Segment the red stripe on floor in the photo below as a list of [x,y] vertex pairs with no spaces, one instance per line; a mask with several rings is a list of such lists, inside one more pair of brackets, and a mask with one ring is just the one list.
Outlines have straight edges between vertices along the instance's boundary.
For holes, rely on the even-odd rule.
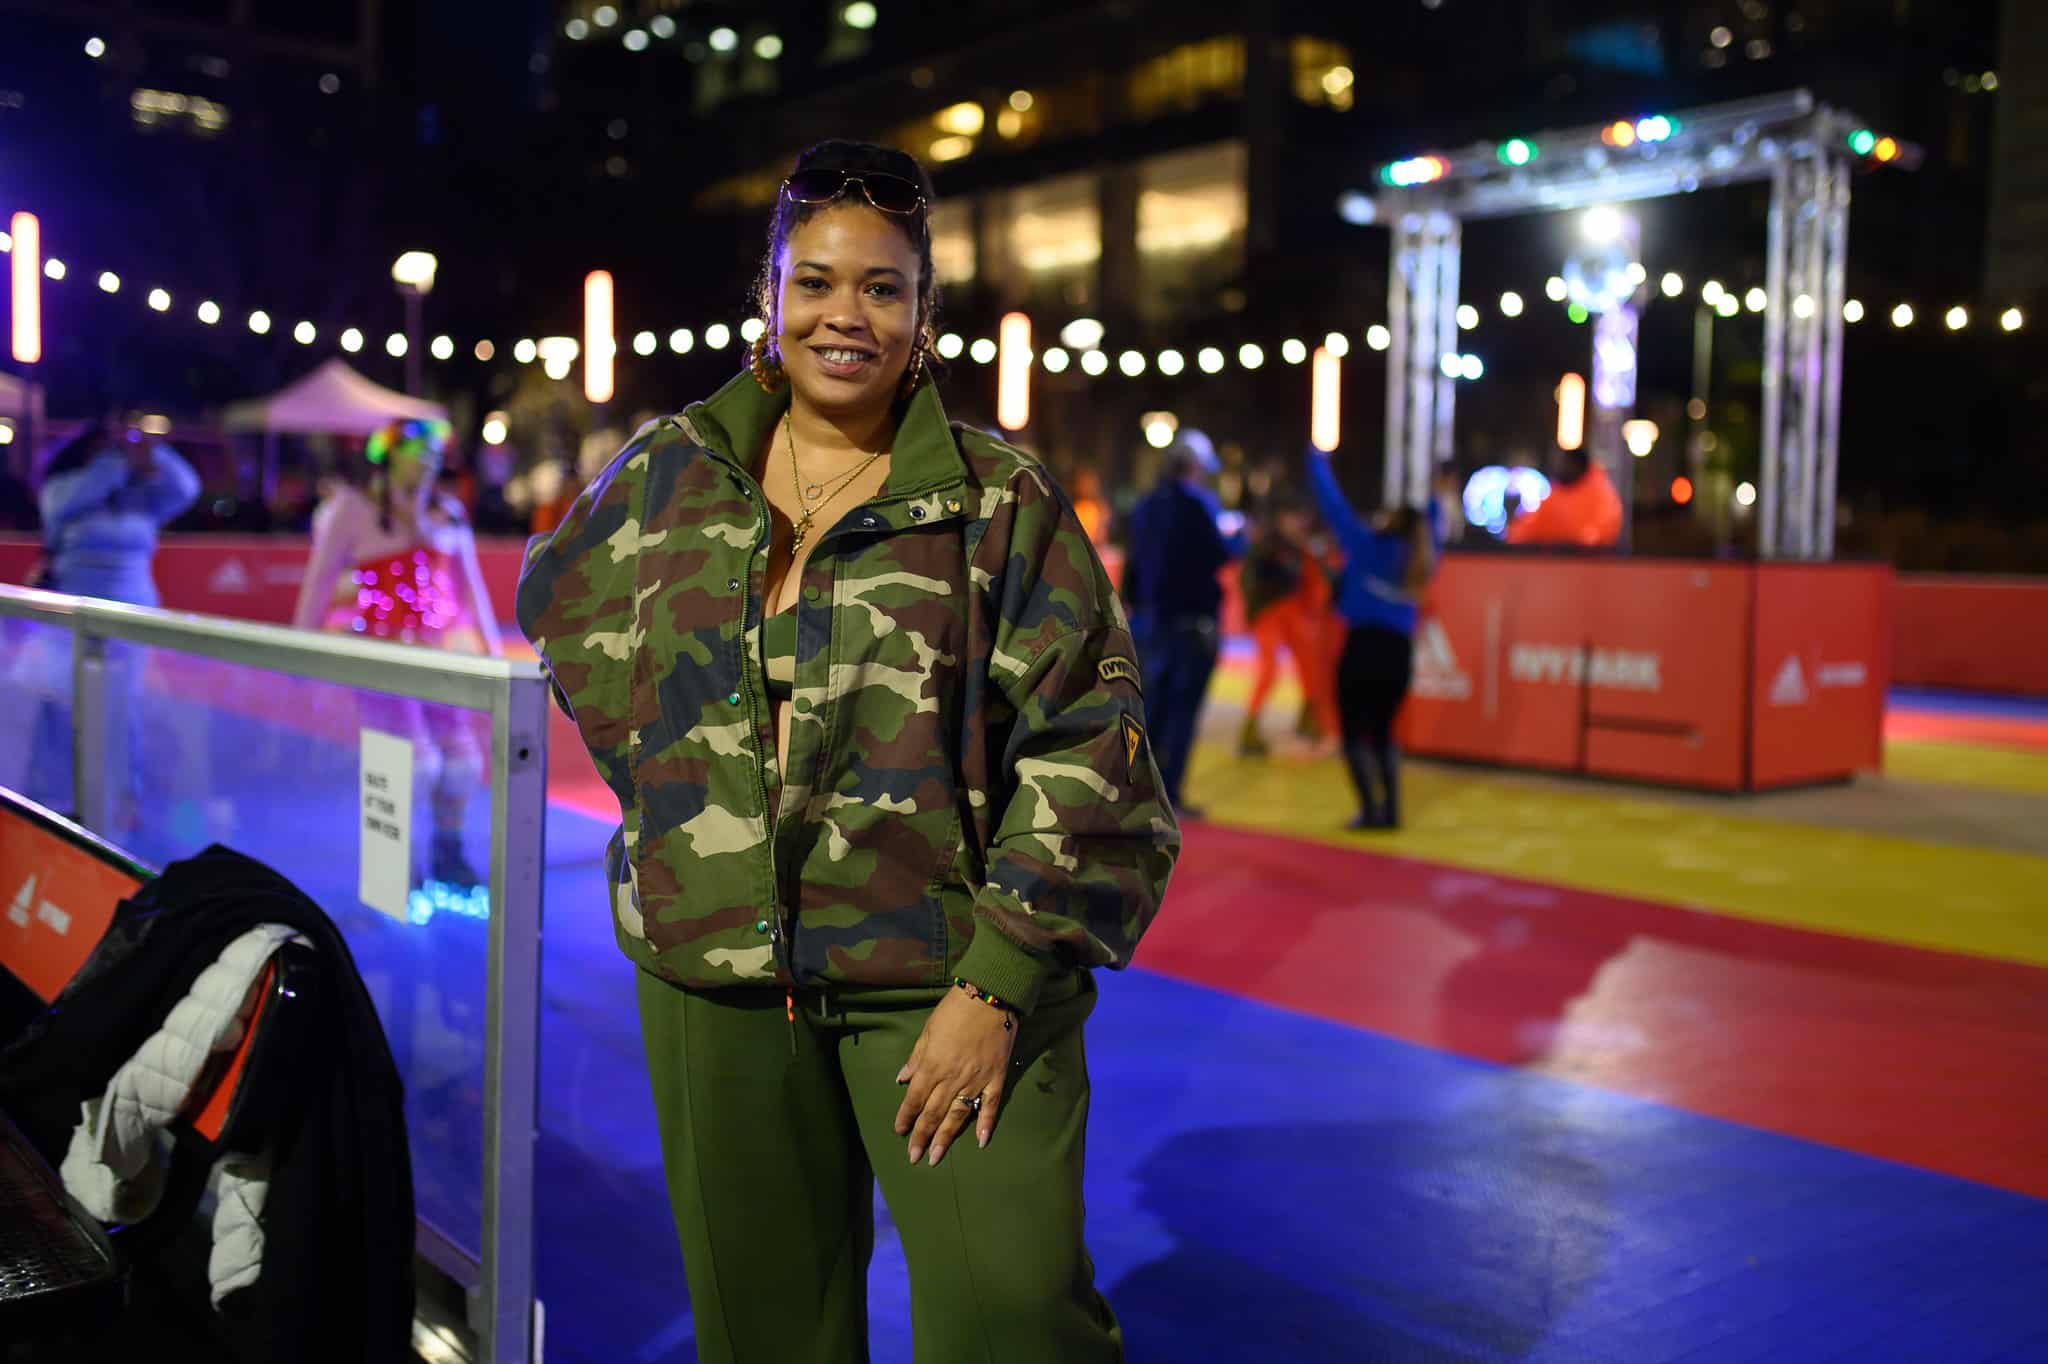
[[1139,967],[1480,1060],[1523,1067],[1705,1114],[2048,1198],[2048,970],[1844,938],[1262,834],[1193,824],[1164,908],[1139,948]]
[[1893,707],[1886,712],[1884,731],[1887,740],[1952,742],[2048,752],[2048,722],[2011,717],[1961,714],[1931,710],[1921,711]]

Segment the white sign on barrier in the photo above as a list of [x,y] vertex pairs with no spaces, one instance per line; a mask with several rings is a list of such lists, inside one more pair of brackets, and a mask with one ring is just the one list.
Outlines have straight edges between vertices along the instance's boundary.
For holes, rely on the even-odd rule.
[[413,746],[409,739],[365,728],[360,733],[359,768],[360,811],[359,822],[359,899],[366,905],[406,923],[412,875],[412,812]]

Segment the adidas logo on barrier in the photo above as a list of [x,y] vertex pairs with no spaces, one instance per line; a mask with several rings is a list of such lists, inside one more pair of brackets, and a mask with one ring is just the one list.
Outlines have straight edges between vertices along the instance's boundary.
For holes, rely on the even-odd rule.
[[31,920],[30,906],[37,905],[35,916],[60,936],[69,933],[70,916],[51,901],[42,898],[38,905],[37,887],[38,877],[32,873],[18,890],[7,911],[7,919],[18,927],[27,928]]
[[1417,695],[1431,699],[1457,701],[1468,699],[1472,693],[1471,679],[1461,669],[1446,632],[1438,619],[1430,618],[1421,623],[1415,638],[1412,689]]
[[1769,694],[1769,703],[1774,706],[1788,706],[1804,704],[1810,699],[1803,668],[1797,655],[1788,655],[1774,677]]
[[222,562],[208,578],[208,587],[210,591],[223,594],[244,594],[250,591],[252,585],[248,571],[238,557],[230,557]]

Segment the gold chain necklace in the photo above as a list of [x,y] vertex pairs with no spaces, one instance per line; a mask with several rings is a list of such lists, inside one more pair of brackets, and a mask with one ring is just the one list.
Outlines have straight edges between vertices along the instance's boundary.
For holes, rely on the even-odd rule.
[[793,424],[785,416],[784,431],[792,469],[793,485],[802,515],[794,525],[791,551],[792,557],[800,552],[808,537],[816,509],[826,504],[872,464],[889,453],[887,449],[875,452],[860,462],[845,474],[827,484],[810,483],[807,487],[798,462],[793,437]]

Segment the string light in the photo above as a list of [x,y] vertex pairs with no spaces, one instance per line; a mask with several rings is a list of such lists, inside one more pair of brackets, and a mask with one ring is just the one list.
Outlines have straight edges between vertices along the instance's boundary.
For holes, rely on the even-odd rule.
[[[1069,323],[1066,332],[1090,332],[1088,346],[1068,344],[1081,353],[1083,370],[1093,375],[1106,374],[1112,364],[1126,377],[1140,377],[1155,364],[1160,374],[1175,378],[1190,368],[1189,357],[1171,348],[1151,357],[1140,351],[1100,352],[1099,322],[1085,318]],[[1710,278],[1700,287],[1700,300],[1724,318],[1767,309],[1768,294],[1754,285],[1735,295]],[[946,333],[937,343],[938,354],[950,360],[968,352],[977,363],[989,363],[997,357],[996,343],[983,337],[972,346],[958,333]],[[1288,365],[1300,365],[1312,358],[1309,344],[1297,336],[1281,339],[1274,353]],[[1209,345],[1193,355],[1193,366],[1208,375],[1226,368],[1228,351]],[[1240,366],[1251,371],[1263,367],[1270,352],[1259,342],[1243,341],[1235,351]],[[1065,373],[1074,358],[1068,350],[1053,348],[1033,360],[1051,374]],[[1958,303],[1941,314],[1946,330],[1964,332],[1972,321],[1969,307]],[[1812,294],[1797,294],[1788,303],[1793,316],[1803,321],[1816,317],[1820,305]],[[734,329],[720,322],[703,328],[706,347],[722,351],[730,342]],[[693,352],[697,338],[690,328],[676,328],[668,334],[669,349],[678,355]],[[2010,335],[2025,328],[2024,312],[2015,306],[1997,313],[1999,330]],[[1364,331],[1368,347],[1381,353],[1391,348],[1392,335],[1383,324],[1373,324]],[[1521,293],[1506,290],[1497,299],[1503,317],[1520,317],[1526,307]],[[192,314],[205,326],[218,325],[223,315],[218,302],[203,298]],[[1895,329],[1914,327],[1918,318],[1911,304],[1900,301],[1888,313]],[[1684,293],[1685,279],[1676,271],[1663,273],[1658,285],[1663,297],[1677,299]],[[168,314],[174,301],[169,290],[152,287],[144,297],[151,311]],[[273,324],[270,311],[255,308],[246,315],[251,333],[267,337]],[[648,357],[659,349],[658,333],[645,329],[632,338],[634,353]],[[361,330],[350,326],[336,335],[341,349],[353,355],[366,344]],[[125,282],[114,270],[95,273],[96,287],[111,296],[120,293]],[[1459,330],[1474,330],[1481,320],[1476,306],[1461,303],[1454,312]],[[318,325],[308,319],[292,327],[291,337],[301,345],[312,345],[319,337]],[[1350,349],[1345,332],[1330,332],[1321,347],[1340,360]],[[1865,319],[1867,308],[1860,299],[1844,300],[1840,316],[1852,325]],[[442,334],[427,347],[437,360],[452,360],[457,343]],[[1569,290],[1560,275],[1546,278],[1545,294],[1555,301],[1568,302]],[[41,262],[44,275],[54,281],[65,280],[68,270],[62,258],[48,257]],[[741,338],[750,342],[764,330],[760,318],[749,318],[736,328]],[[394,358],[403,358],[409,347],[404,335],[391,334],[384,347]],[[472,352],[484,364],[496,359],[495,343],[480,339]],[[1472,357],[1455,354],[1445,358],[1462,378]],[[1649,273],[1638,264],[1630,269],[1632,279],[1647,281]],[[1572,321],[1590,321],[1583,308],[1572,307]],[[14,246],[8,234],[0,232],[0,253]],[[514,358],[525,364],[533,361],[515,347]],[[616,355],[619,343],[614,340],[608,354]]]

